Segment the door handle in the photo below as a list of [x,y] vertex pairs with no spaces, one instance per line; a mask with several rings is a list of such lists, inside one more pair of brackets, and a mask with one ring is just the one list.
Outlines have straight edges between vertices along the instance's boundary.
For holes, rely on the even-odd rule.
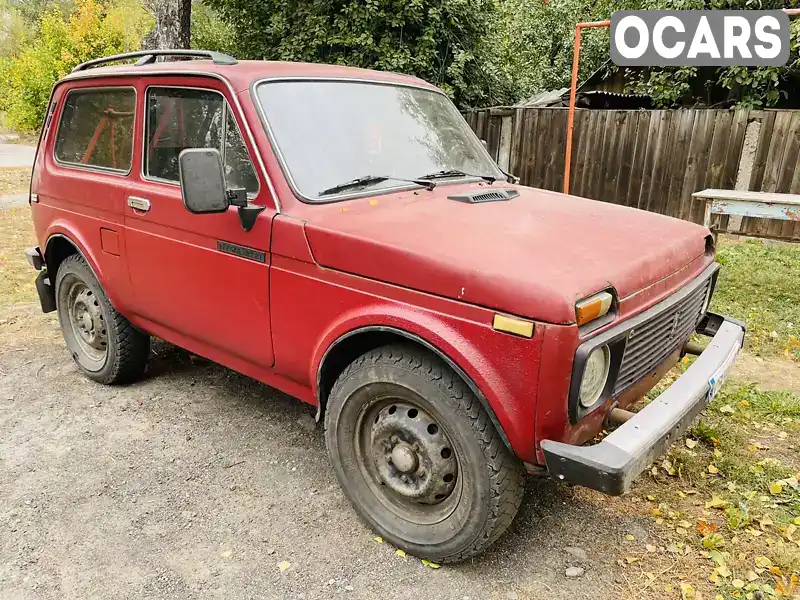
[[130,196],[127,201],[129,207],[139,211],[146,212],[150,210],[151,202],[148,200],[140,197]]

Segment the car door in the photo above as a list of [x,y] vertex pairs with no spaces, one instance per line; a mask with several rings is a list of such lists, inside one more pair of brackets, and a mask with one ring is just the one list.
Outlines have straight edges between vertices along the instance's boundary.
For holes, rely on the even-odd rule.
[[[271,220],[275,213],[274,203],[262,174],[255,173],[252,148],[241,137],[240,114],[232,109],[224,89],[215,89],[216,81],[208,80],[208,86],[186,87],[162,85],[157,79],[146,87],[138,108],[142,118],[141,170],[128,192],[124,219],[130,277],[134,293],[134,311],[151,332],[215,360],[222,360],[226,355],[240,358],[260,367],[272,366],[274,359],[271,339],[269,307],[269,279]],[[184,148],[213,147],[222,152],[227,187],[245,187],[253,203],[267,206],[250,232],[243,231],[235,207],[222,214],[191,214],[183,206],[178,178],[178,155]]]

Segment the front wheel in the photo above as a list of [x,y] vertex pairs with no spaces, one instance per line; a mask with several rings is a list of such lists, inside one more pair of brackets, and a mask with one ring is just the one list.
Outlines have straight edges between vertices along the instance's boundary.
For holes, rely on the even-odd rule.
[[481,552],[499,537],[511,523],[519,507],[524,489],[524,466],[506,448],[478,399],[457,375],[438,358],[415,348],[392,344],[373,350],[355,360],[338,378],[330,394],[325,420],[327,448],[341,487],[363,519],[391,543],[419,557],[442,562],[455,562]]
[[72,254],[62,262],[57,271],[55,286],[57,310],[62,331],[67,347],[80,370],[90,378],[101,383],[110,384],[127,382],[136,379],[144,372],[149,352],[149,336],[132,325],[114,308],[83,257]]

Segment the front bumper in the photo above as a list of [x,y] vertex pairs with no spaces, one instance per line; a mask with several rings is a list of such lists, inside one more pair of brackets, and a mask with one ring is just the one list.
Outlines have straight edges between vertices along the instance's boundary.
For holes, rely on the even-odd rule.
[[746,325],[733,319],[709,313],[697,329],[698,333],[713,336],[711,342],[684,374],[666,390],[629,420],[597,444],[586,446],[576,446],[550,440],[542,441],[541,446],[549,473],[558,479],[597,490],[610,495],[619,495],[628,491],[635,477],[682,435],[719,390],[743,343]]

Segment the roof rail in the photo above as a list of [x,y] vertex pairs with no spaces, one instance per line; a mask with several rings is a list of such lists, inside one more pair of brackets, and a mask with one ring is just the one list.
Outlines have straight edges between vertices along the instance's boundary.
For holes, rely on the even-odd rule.
[[215,64],[224,65],[234,65],[238,62],[234,57],[214,51],[202,50],[172,49],[164,50],[147,50],[118,54],[87,61],[76,66],[72,71],[73,73],[84,70],[103,64],[137,58],[141,59],[135,63],[135,66],[142,66],[148,64],[154,63],[159,56],[172,56],[202,58],[210,58]]

